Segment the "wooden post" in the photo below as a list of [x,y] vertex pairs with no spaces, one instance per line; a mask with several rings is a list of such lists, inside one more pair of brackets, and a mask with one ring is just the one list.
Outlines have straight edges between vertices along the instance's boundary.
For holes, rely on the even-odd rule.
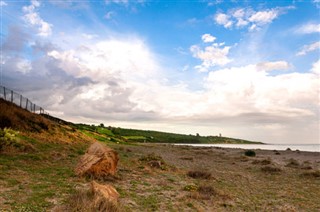
[[28,109],[28,97],[26,100],[26,105],[25,109]]
[[11,103],[13,103],[13,91],[11,89]]
[[5,87],[3,87],[4,93],[4,98],[6,101],[6,92]]
[[34,104],[33,112],[35,113],[35,111],[36,105]]
[[20,106],[22,109],[22,95],[20,95]]

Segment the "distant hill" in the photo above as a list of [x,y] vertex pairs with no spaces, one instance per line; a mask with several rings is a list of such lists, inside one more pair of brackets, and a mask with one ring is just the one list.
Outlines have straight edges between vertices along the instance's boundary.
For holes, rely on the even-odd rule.
[[113,127],[101,128],[103,127],[97,127],[100,131],[104,128],[104,131],[108,130],[107,136],[108,135],[120,136],[128,141],[135,142],[140,142],[163,143],[190,143],[196,144],[217,143],[222,144],[220,143],[245,144],[263,144],[260,142],[256,142],[239,139],[225,137],[215,136],[211,136],[189,135],[172,133],[155,131],[144,130],[130,129],[119,128]]
[[76,130],[80,132],[86,137],[90,137],[96,140],[107,142],[140,142],[163,143],[193,143],[197,144],[216,143],[249,144],[261,144],[261,142],[256,142],[239,139],[216,136],[210,136],[190,135],[180,134],[146,130],[128,129],[116,127],[104,127],[102,124],[98,126],[83,124],[76,124],[45,114],[40,115],[32,113],[0,98],[0,128],[10,128],[27,132],[33,132],[37,133],[44,132],[50,132],[51,135],[55,133],[60,134],[59,130],[65,131],[61,128],[58,128],[62,126],[66,127],[67,126],[74,131]]

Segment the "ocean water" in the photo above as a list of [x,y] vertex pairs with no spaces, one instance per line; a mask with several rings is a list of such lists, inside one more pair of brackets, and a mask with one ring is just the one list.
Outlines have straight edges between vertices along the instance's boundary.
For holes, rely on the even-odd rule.
[[320,144],[175,144],[178,145],[187,145],[199,147],[215,147],[232,148],[249,149],[253,149],[272,150],[285,150],[289,148],[293,151],[298,150],[302,151],[315,152],[320,152]]

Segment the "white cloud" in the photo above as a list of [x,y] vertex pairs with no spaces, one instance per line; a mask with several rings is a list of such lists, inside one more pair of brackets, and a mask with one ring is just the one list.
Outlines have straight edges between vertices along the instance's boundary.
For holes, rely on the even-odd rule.
[[313,64],[311,71],[312,72],[316,74],[320,75],[320,58],[318,61]]
[[251,15],[248,19],[250,22],[255,23],[259,25],[264,25],[271,22],[276,18],[278,17],[279,11],[274,9],[270,10],[262,11],[259,11]]
[[301,105],[313,105],[319,107],[317,98],[319,83],[317,77],[309,73],[302,74],[298,73],[291,73],[274,76],[269,76],[267,71],[261,71],[258,65],[247,65],[249,66],[236,67],[210,72],[206,80],[206,85],[211,95],[211,106],[215,105],[219,108],[207,113],[236,116],[248,114],[260,114],[261,116],[257,115],[257,119],[263,118],[263,114],[274,118],[273,123],[279,123],[288,118],[297,118],[303,116],[314,116],[316,112],[308,109]]
[[248,27],[249,31],[257,30],[261,28],[263,26],[271,23],[282,14],[286,12],[287,10],[292,9],[294,8],[292,7],[277,7],[275,8],[257,11],[255,11],[250,8],[245,8],[231,9],[226,13],[222,13],[220,12],[216,14],[214,19],[216,23],[230,29],[234,26],[237,28],[241,28]]
[[40,7],[40,2],[36,1],[37,0],[32,0],[31,3],[31,5],[23,7],[23,11],[25,14],[23,17],[23,18],[28,24],[33,25],[38,27],[38,35],[44,37],[51,35],[52,31],[52,24],[48,24],[50,23],[44,21],[36,11],[36,7]]
[[214,16],[214,20],[215,20],[217,24],[222,25],[226,28],[231,28],[233,24],[234,23],[230,20],[229,19],[230,17],[226,14],[222,13],[218,13]]
[[284,61],[277,61],[273,62],[262,62],[257,64],[257,70],[269,71],[278,70],[286,70],[290,68],[290,64],[289,66],[288,62]]
[[217,38],[209,34],[204,34],[203,36],[202,34],[202,38],[203,42],[207,43],[214,42],[216,39]]
[[158,70],[158,66],[155,61],[155,58],[142,41],[137,39],[131,39],[125,40],[111,39],[84,46],[83,45],[76,49],[72,49],[65,51],[57,52],[59,51],[52,51],[47,54],[50,56],[61,61],[61,68],[71,74],[78,77],[89,77],[92,79],[99,81],[109,75],[115,75],[121,78],[129,80],[130,79],[146,79],[153,76]]
[[318,41],[311,44],[307,45],[304,45],[302,48],[296,55],[299,56],[305,55],[310,52],[320,49],[320,41]]
[[[229,46],[224,46],[224,43],[213,43],[209,46],[205,46],[203,50],[199,45],[194,45],[190,47],[190,50],[193,55],[193,57],[200,59],[202,62],[202,64],[195,67],[200,72],[207,72],[210,67],[217,66],[222,66],[228,64],[232,60],[228,58],[229,51],[231,47]],[[213,42],[216,38],[210,35],[206,34],[205,35],[201,37],[204,43],[208,43],[208,40],[213,40],[210,42]]]
[[0,6],[2,7],[3,6],[7,6],[8,4],[4,1],[0,1]]
[[98,37],[99,36],[95,34],[91,34],[83,33],[81,34],[83,38],[84,37],[85,39],[89,39],[90,40]]
[[320,24],[317,24],[309,23],[300,27],[296,30],[295,31],[296,33],[303,34],[318,33],[320,33]]
[[121,4],[128,4],[129,2],[129,0],[105,0],[105,3],[108,4],[112,3]]
[[105,18],[108,20],[109,20],[113,19],[116,14],[114,11],[109,11],[109,13],[108,11],[104,17]]

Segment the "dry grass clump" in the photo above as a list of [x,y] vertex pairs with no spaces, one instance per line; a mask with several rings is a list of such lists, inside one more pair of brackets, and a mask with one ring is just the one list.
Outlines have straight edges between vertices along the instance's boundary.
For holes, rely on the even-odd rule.
[[180,159],[184,160],[193,161],[195,159],[192,157],[180,157]]
[[117,212],[121,211],[119,205],[111,201],[103,201],[101,200],[95,201],[94,197],[94,193],[90,190],[77,190],[67,201],[67,203],[65,207],[57,211],[62,211],[93,212],[99,211],[104,212]]
[[281,172],[281,169],[277,167],[268,165],[267,166],[263,166],[261,169],[262,172],[263,170],[263,172],[272,174]]
[[287,164],[286,167],[297,168],[300,166],[300,163],[296,160],[292,158],[291,158]]
[[197,179],[210,179],[211,177],[211,173],[204,171],[188,171],[187,175],[192,178]]
[[313,171],[309,171],[302,174],[301,175],[302,177],[315,178],[320,179],[320,170],[317,170]]
[[272,161],[269,157],[268,159],[258,160],[253,161],[252,164],[267,165],[273,164],[272,163]]
[[209,199],[213,196],[219,195],[218,194],[218,193],[212,186],[208,185],[197,186],[193,185],[189,185],[185,187],[184,190],[191,192],[189,195],[191,198],[198,199],[208,200]]
[[152,153],[150,154],[149,154],[145,156],[140,157],[139,160],[139,161],[144,162],[146,162],[150,167],[155,168],[161,169],[163,170],[167,169],[167,165],[161,156],[154,154],[156,153]]
[[209,199],[213,196],[214,196],[218,194],[216,190],[211,186],[199,186],[197,191],[198,191],[199,194],[202,199]]

